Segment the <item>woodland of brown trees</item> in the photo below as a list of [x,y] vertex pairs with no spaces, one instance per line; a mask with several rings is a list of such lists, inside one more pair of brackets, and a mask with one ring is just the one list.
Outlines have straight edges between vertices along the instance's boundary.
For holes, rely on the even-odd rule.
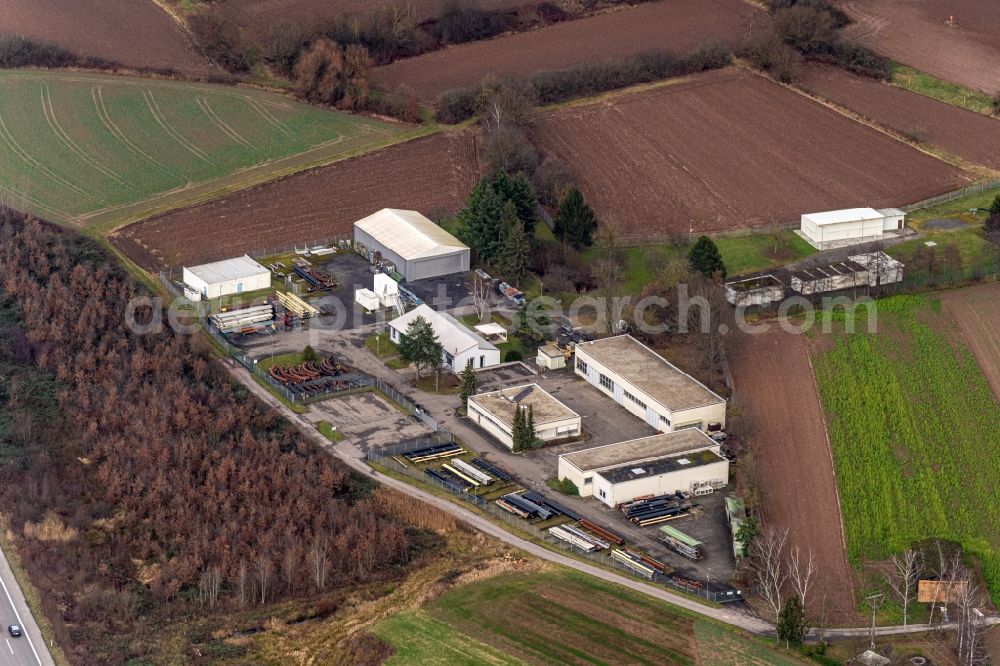
[[304,439],[289,424],[232,382],[193,336],[177,335],[166,325],[159,333],[139,335],[124,325],[125,304],[144,291],[96,242],[4,209],[0,215],[0,491],[18,549],[59,639],[75,663],[115,663],[142,656],[144,646],[130,634],[138,623],[160,622],[322,594],[325,590],[375,578],[407,562],[427,539],[425,532],[404,522],[389,503],[373,501],[370,487]]

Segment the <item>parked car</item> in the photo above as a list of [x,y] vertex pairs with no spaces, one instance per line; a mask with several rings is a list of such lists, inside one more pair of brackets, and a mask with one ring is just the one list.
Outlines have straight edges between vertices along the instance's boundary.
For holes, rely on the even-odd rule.
[[22,630],[18,624],[8,625],[8,631],[11,636],[16,638],[22,636]]

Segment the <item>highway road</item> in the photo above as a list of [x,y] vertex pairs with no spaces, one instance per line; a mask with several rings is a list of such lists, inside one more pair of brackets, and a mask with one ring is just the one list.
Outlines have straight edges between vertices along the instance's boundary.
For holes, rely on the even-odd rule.
[[[54,662],[43,640],[37,624],[29,609],[4,553],[0,549],[0,627],[4,641],[0,646],[0,666],[54,666]],[[7,629],[11,624],[18,624],[22,629],[23,635],[18,638],[11,637]]]

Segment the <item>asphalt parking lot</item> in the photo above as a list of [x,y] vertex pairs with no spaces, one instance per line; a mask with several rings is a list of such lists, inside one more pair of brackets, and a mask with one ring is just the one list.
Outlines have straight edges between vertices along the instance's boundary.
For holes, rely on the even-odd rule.
[[404,413],[375,392],[366,392],[342,396],[312,404],[313,410],[309,415],[309,420],[315,423],[324,420],[336,427],[345,437],[354,441],[362,451],[366,452],[373,449],[407,440],[428,437],[434,433],[431,429],[418,419]]

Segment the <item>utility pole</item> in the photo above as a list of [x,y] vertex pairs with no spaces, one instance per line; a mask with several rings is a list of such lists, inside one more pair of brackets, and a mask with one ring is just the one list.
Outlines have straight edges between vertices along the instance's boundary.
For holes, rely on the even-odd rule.
[[877,612],[881,607],[884,601],[885,595],[884,593],[876,593],[866,597],[866,602],[872,613],[871,624],[869,633],[870,641],[870,649],[875,650],[875,639],[876,617]]

